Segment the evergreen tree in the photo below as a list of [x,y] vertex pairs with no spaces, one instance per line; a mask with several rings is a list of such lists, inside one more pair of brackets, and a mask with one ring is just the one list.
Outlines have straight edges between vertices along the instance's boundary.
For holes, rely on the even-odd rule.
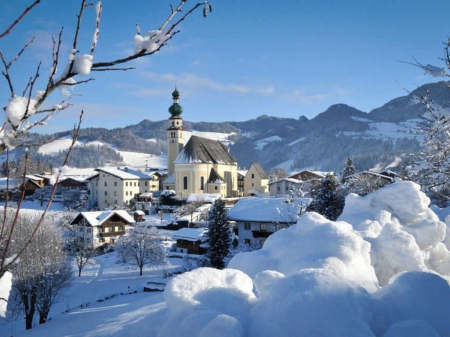
[[207,234],[209,246],[206,255],[209,260],[212,267],[219,269],[225,268],[225,259],[230,251],[231,238],[228,223],[227,211],[225,207],[225,204],[222,200],[218,199],[214,204],[209,214],[208,218],[209,222]]
[[342,212],[344,204],[344,196],[340,192],[338,188],[338,183],[336,179],[333,175],[327,175],[321,182],[321,187],[320,187],[316,196],[308,208],[308,211],[314,211],[322,215],[328,219],[334,221],[337,219]]
[[353,164],[352,158],[348,157],[346,162],[344,168],[342,176],[342,180],[344,181],[346,177],[347,177],[356,173],[356,170]]

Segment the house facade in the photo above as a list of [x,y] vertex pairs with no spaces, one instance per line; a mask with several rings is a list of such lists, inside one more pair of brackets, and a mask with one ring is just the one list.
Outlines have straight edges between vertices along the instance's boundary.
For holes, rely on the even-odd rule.
[[93,248],[96,248],[105,244],[114,244],[129,228],[136,221],[125,210],[116,210],[114,211],[82,212],[77,215],[71,223],[75,231],[77,244]]
[[173,103],[169,110],[171,114],[167,131],[168,155],[168,177],[163,183],[163,188],[169,190],[175,190],[178,197],[186,197],[192,193],[219,193],[224,197],[238,196],[237,181],[237,161],[229,153],[228,147],[218,141],[195,136],[191,136],[188,142],[184,146],[183,135],[183,120],[181,116],[183,109],[179,104],[179,92],[176,90],[172,93]]
[[111,207],[129,205],[132,198],[133,199],[137,200],[141,194],[149,192],[153,183],[154,183],[153,177],[141,172],[129,169],[128,167],[122,168],[102,167],[95,170],[99,173],[86,179],[90,182],[90,202],[95,205],[100,209],[105,209]]
[[307,199],[295,198],[290,200],[286,198],[279,198],[263,197],[259,198],[253,197],[244,197],[239,200],[227,213],[230,220],[236,222],[239,243],[243,244],[247,244],[254,247],[262,246],[267,238],[276,231],[290,226],[296,223],[301,214],[302,214],[311,200]]
[[268,186],[269,182],[269,178],[268,176],[260,164],[256,162],[252,162],[252,163],[244,178],[244,195],[258,195],[265,194],[269,192],[269,188]]
[[294,195],[296,195],[302,188],[303,181],[295,179],[291,178],[284,178],[279,180],[269,183],[269,190],[270,196]]

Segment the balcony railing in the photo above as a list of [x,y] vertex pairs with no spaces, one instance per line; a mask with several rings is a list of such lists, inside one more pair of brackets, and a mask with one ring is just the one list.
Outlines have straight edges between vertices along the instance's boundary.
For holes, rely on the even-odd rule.
[[254,238],[266,238],[270,236],[270,235],[274,233],[270,231],[261,231],[253,230],[252,233]]
[[112,232],[105,232],[99,233],[101,238],[116,236],[120,236],[125,234],[125,231],[116,231]]

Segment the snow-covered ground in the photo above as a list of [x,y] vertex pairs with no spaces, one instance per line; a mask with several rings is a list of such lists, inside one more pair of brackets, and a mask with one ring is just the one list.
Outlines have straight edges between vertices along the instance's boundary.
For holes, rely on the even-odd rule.
[[254,142],[255,146],[255,149],[259,150],[263,150],[264,148],[264,147],[273,142],[281,142],[282,140],[282,138],[278,136],[272,136]]
[[[225,270],[200,268],[173,278],[168,283],[163,294],[142,293],[119,295],[110,300],[99,302],[94,301],[109,292],[127,292],[128,287],[139,288],[143,279],[116,262],[114,255],[104,256],[76,283],[70,293],[75,300],[90,301],[89,307],[77,308],[65,314],[53,314],[50,322],[26,332],[20,333],[8,324],[0,335],[29,336],[121,336],[128,335],[151,336],[247,336],[252,337],[287,336],[450,336],[450,321],[447,316],[450,309],[450,239],[447,235],[448,222],[441,221],[436,213],[442,216],[449,214],[448,210],[429,209],[429,199],[421,192],[419,186],[411,182],[399,182],[385,187],[365,197],[352,194],[347,197],[344,211],[337,222],[330,221],[315,213],[305,213],[295,226],[276,232],[268,238],[262,249],[236,255]],[[145,270],[144,275],[157,278],[160,271]],[[63,309],[68,308],[67,301],[59,305]]]

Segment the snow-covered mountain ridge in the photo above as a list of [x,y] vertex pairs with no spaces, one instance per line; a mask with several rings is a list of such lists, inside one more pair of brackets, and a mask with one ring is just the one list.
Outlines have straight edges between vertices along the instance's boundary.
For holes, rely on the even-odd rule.
[[[450,106],[450,90],[444,81],[425,85],[402,97],[397,98],[367,113],[344,104],[336,104],[309,120],[304,116],[297,118],[283,118],[264,115],[252,120],[240,122],[206,123],[194,123],[184,119],[183,126],[188,137],[192,133],[207,138],[220,140],[230,146],[230,153],[237,158],[240,167],[249,167],[252,161],[260,162],[267,171],[283,163],[290,163],[285,167],[289,170],[311,168],[329,171],[337,171],[341,169],[347,157],[352,157],[357,170],[365,170],[377,166],[387,165],[396,158],[419,152],[422,136],[413,132],[420,115],[426,111],[417,98],[428,92],[435,102],[444,107]],[[82,129],[78,139],[80,146],[96,145],[100,149],[101,144],[120,151],[142,153],[142,158],[149,155],[158,156],[166,152],[166,120],[156,121],[144,120],[136,124],[113,130],[90,128]],[[54,143],[70,136],[71,131],[38,137],[45,140],[55,139]],[[102,165],[131,165],[124,159],[111,158],[103,160]],[[86,165],[91,167],[96,165],[78,161],[76,153],[72,155],[72,166]],[[42,155],[56,152],[49,151],[54,145],[46,144],[37,151]],[[28,135],[30,143],[34,138],[38,135]],[[186,112],[184,118],[189,119],[189,113]]]

